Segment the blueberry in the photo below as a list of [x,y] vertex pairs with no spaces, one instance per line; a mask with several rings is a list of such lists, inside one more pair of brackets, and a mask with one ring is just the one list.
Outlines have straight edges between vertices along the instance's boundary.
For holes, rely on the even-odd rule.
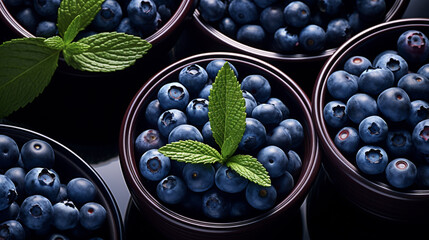
[[145,118],[150,125],[153,126],[157,126],[157,123],[160,116],[164,111],[161,107],[158,99],[155,99],[150,102],[146,108],[145,113]]
[[284,21],[285,21],[287,25],[297,28],[301,28],[307,25],[310,20],[311,13],[310,12],[310,8],[304,3],[300,1],[294,1],[290,3],[285,7],[283,12],[284,16]]
[[188,121],[192,124],[196,126],[201,126],[205,124],[209,119],[208,114],[209,108],[208,110],[209,101],[205,99],[201,98],[197,98],[190,101],[186,108],[186,113]]
[[214,184],[215,170],[213,166],[209,164],[195,164],[187,163],[183,170],[183,178],[186,184],[191,191],[196,192],[202,192],[206,191],[211,188]]
[[45,228],[50,225],[53,215],[53,208],[51,202],[45,197],[41,195],[31,195],[24,200],[21,205],[20,209],[19,218],[21,223],[26,227],[33,230],[40,230]]
[[387,69],[379,68],[368,68],[359,76],[358,81],[358,86],[361,91],[370,95],[375,96],[379,94],[386,89],[393,86],[395,81],[395,77],[392,71]]
[[100,228],[106,220],[106,215],[107,215],[106,211],[104,207],[98,203],[94,202],[88,202],[81,207],[79,213],[79,221],[80,223],[85,229],[90,230],[96,230]]
[[256,5],[261,8],[266,8],[270,6],[279,0],[253,0]]
[[0,238],[3,239],[20,240],[24,240],[26,235],[24,228],[19,221],[13,220],[7,220],[9,221],[2,222],[0,226]]
[[185,199],[187,193],[187,189],[186,185],[183,181],[183,180],[178,177],[173,175],[169,175],[160,181],[157,186],[156,193],[157,191],[157,196],[164,202],[168,204],[177,204],[181,202]]
[[347,15],[347,19],[353,32],[354,33],[358,33],[367,28],[371,26],[371,24],[363,19],[362,19],[357,10],[354,10],[354,11]]
[[51,21],[42,21],[37,25],[35,35],[39,37],[44,37],[46,38],[57,35],[58,31],[57,27],[55,23]]
[[424,154],[429,154],[429,118],[418,123],[415,127],[412,133],[412,141],[416,149],[420,152]]
[[198,98],[202,98],[207,100],[209,99],[210,91],[212,87],[212,84],[207,84],[200,92],[198,95]]
[[429,79],[422,75],[415,73],[409,73],[405,75],[398,81],[398,87],[404,89],[407,93],[411,100],[415,100],[419,99],[422,100],[429,101]]
[[168,83],[162,86],[158,92],[158,95],[157,95],[160,105],[163,109],[178,109],[184,111],[189,102],[189,93],[187,89],[181,83],[177,82],[171,82],[173,83]]
[[171,18],[172,14],[172,9],[165,4],[160,5],[158,4],[157,3],[157,8],[158,12],[161,16],[162,21],[165,22],[166,22]]
[[379,110],[384,116],[388,120],[395,122],[406,120],[408,118],[411,107],[411,103],[407,93],[402,89],[397,87],[393,87],[385,90],[378,96],[377,101],[377,105]]
[[239,198],[233,198],[235,199],[231,199],[229,216],[232,218],[241,218],[246,216],[250,214],[252,210],[252,208],[245,199]]
[[9,206],[9,207],[5,209],[0,211],[0,222],[2,222],[10,220],[17,220],[19,215],[20,207],[18,203],[16,202],[12,202]]
[[426,77],[427,78],[429,78],[429,63],[427,64],[425,64],[418,69],[417,73]]
[[31,8],[25,8],[16,13],[16,20],[27,30],[32,33],[35,33],[39,21],[39,17],[35,11]]
[[227,36],[234,38],[236,38],[237,26],[237,25],[232,18],[228,17],[225,17],[221,19],[218,26],[220,31],[226,35]]
[[274,126],[279,124],[283,119],[282,113],[281,110],[272,104],[268,104],[265,103],[257,105],[253,110],[252,113],[252,117],[258,120],[263,124],[266,126]]
[[201,0],[199,3],[198,9],[203,19],[209,22],[214,22],[219,20],[223,17],[226,12],[227,7],[227,3],[225,1],[221,0]]
[[246,90],[242,90],[242,94],[243,98],[251,100],[255,102],[256,103],[257,103],[255,98],[254,97],[250,92]]
[[276,146],[270,146],[264,147],[264,148],[260,150],[257,156],[258,161],[263,165],[268,172],[269,176],[273,178],[278,177],[284,173],[289,160],[286,155],[282,149]]
[[63,201],[67,199],[68,199],[67,189],[67,185],[65,184],[60,184],[60,189],[57,196],[53,202],[55,203]]
[[326,44],[329,46],[336,47],[340,45],[350,38],[352,33],[350,24],[349,23],[346,19],[342,18],[337,18],[330,21],[326,29]]
[[407,121],[411,126],[415,126],[417,123],[421,121],[429,118],[429,103],[426,102],[421,100],[416,100],[411,102],[411,108],[409,116],[407,120]]
[[158,151],[158,149],[151,149],[144,153],[141,157],[139,163],[139,170],[143,177],[149,180],[154,181],[158,181],[166,177],[170,170],[171,166],[170,159]]
[[0,211],[3,210],[7,209],[16,199],[17,195],[16,188],[13,182],[9,178],[4,175],[0,174]]
[[244,152],[252,152],[256,151],[265,143],[266,139],[266,130],[264,126],[259,120],[252,118],[246,118],[246,126],[245,131],[241,140],[239,144],[238,149]]
[[8,136],[4,135],[0,135],[0,168],[3,169],[7,169],[13,166],[18,162],[19,156],[20,155],[19,148],[15,140]]
[[344,71],[356,76],[360,76],[360,75],[362,72],[370,67],[372,67],[372,64],[369,59],[363,56],[354,56],[347,59],[347,60],[344,65]]
[[161,136],[158,130],[152,129],[147,129],[138,135],[135,141],[135,151],[136,151],[138,155],[140,155],[147,151],[151,149],[157,149],[165,145],[165,142]]
[[237,39],[238,41],[249,45],[256,46],[260,46],[265,43],[266,34],[262,26],[255,24],[246,24],[239,28],[237,32]]
[[16,188],[16,190],[18,194],[18,198],[20,198],[24,196],[25,194],[25,180],[26,172],[23,168],[19,167],[12,167],[14,168],[9,168],[5,173],[4,175],[10,179],[14,184]]
[[61,1],[62,0],[34,0],[34,8],[37,13],[41,16],[53,21],[55,21],[57,17],[58,13],[58,9],[60,5]]
[[278,30],[276,29],[278,29],[284,26],[284,20],[283,11],[280,7],[274,6],[269,6],[264,9],[260,14],[259,20],[261,25],[267,33],[272,34]]
[[248,183],[248,180],[235,172],[235,171],[231,169],[226,166],[222,165],[216,172],[215,177],[215,183],[217,187],[221,190],[225,192],[232,193],[237,193],[243,191],[246,187]]
[[348,120],[346,104],[340,101],[331,101],[326,104],[323,110],[323,113],[324,119],[327,125],[333,128],[341,128],[343,127],[347,124]]
[[154,19],[139,26],[139,28],[142,32],[143,36],[148,36],[153,33],[160,28],[160,27],[162,23],[161,15],[157,12]]
[[244,78],[241,84],[241,89],[250,92],[257,102],[261,102],[261,103],[265,102],[270,98],[271,92],[271,87],[267,79],[261,75],[255,74],[253,75],[249,75]]
[[38,194],[43,196],[47,198],[51,201],[54,201],[59,191],[60,187],[60,180],[58,174],[52,170],[46,168],[42,168],[36,167],[27,172],[25,179],[25,192],[29,195],[33,195]]
[[205,69],[200,66],[196,64],[192,64],[186,67],[185,67],[180,71],[179,76],[179,82],[188,90],[191,95],[195,95],[201,91],[208,81],[208,75]]
[[286,171],[280,176],[272,179],[272,183],[276,190],[278,195],[281,196],[285,196],[291,192],[295,184],[295,182],[293,176],[287,171]]
[[212,190],[205,192],[202,198],[202,208],[204,215],[210,218],[217,219],[221,219],[227,217],[229,212],[230,212],[230,203],[229,199],[224,196],[223,195],[223,194],[215,189],[212,189]]
[[283,119],[285,119],[289,117],[290,116],[290,112],[288,108],[284,103],[283,101],[277,98],[272,97],[268,99],[266,103],[268,104],[272,104],[276,107],[281,110]]
[[200,132],[195,126],[187,124],[183,124],[174,128],[170,133],[168,139],[168,143],[171,143],[176,142],[180,140],[192,140],[200,142],[204,141],[202,134]]
[[75,204],[78,206],[82,206],[84,204],[88,202],[94,201],[96,199],[97,191],[96,187],[95,186],[92,182],[85,178],[81,177],[71,179],[66,185],[67,193],[67,198],[71,200]]
[[[226,62],[225,60],[221,59],[214,59],[208,63],[206,67],[206,71],[208,75],[209,79],[213,80],[214,81],[219,71],[223,66]],[[228,63],[230,67],[234,72],[236,77],[238,78],[238,73],[234,65],[229,62]]]
[[421,64],[427,60],[429,55],[429,50],[428,39],[425,34],[419,31],[415,30],[408,30],[401,34],[397,41],[397,49],[399,54],[407,61],[409,65],[413,66]]
[[282,126],[278,126],[273,129],[267,134],[267,139],[266,141],[268,145],[273,145],[279,147],[284,150],[288,150],[291,148],[292,142],[292,138],[289,132],[286,127]]
[[79,222],[79,211],[73,203],[72,201],[66,201],[68,200],[61,202],[59,202],[53,205],[53,219],[52,223],[58,230],[62,230],[73,229]]
[[35,167],[42,167],[51,169],[53,167],[55,160],[55,155],[54,151],[52,147],[48,142],[38,139],[33,139],[28,141],[22,146],[21,151],[21,157],[25,167],[27,170],[31,169]]
[[155,3],[151,0],[131,0],[127,6],[127,10],[128,16],[133,25],[137,26],[137,27],[141,28],[150,23],[156,18],[157,12],[157,8]]
[[387,53],[383,55],[382,55],[375,64],[375,67],[377,67],[385,69],[390,70],[394,75],[395,82],[398,82],[401,77],[408,73],[408,63],[400,55],[391,53]]
[[329,16],[333,16],[339,14],[342,9],[342,4],[343,6],[342,0],[318,0],[317,2],[320,12],[321,12]]
[[256,108],[257,104],[255,100],[252,100],[248,98],[245,98],[246,117],[252,117],[253,110]]
[[260,210],[267,210],[273,207],[275,203],[277,198],[277,194],[276,189],[272,186],[268,187],[264,187],[260,185],[250,182],[247,187],[246,190],[246,199],[249,204],[254,208]]
[[429,187],[429,165],[424,164],[422,165],[417,166],[417,174],[416,179],[415,181],[417,185],[424,187]]
[[296,51],[299,45],[299,38],[297,34],[290,31],[286,28],[278,28],[274,34],[274,47],[279,51],[289,53]]
[[351,127],[345,127],[338,131],[338,132],[335,136],[334,142],[336,147],[343,153],[347,154],[351,154],[356,152],[358,150],[360,142],[360,139],[358,131],[355,128]]
[[356,155],[356,163],[359,170],[366,174],[373,175],[379,174],[384,172],[386,167],[388,163],[388,156],[384,149],[380,147],[376,146],[371,146],[367,145],[360,148]]
[[314,24],[309,24],[300,31],[299,36],[299,43],[302,49],[306,52],[316,52],[320,51],[324,48],[326,40],[326,33],[324,29]]
[[167,138],[171,131],[176,127],[182,124],[186,124],[187,123],[187,119],[186,114],[181,111],[176,109],[172,109],[166,111],[161,114],[159,118],[157,123],[159,132],[161,133],[161,135]]
[[295,119],[289,118],[290,119],[286,119],[281,122],[280,121],[280,125],[285,127],[289,132],[291,136],[292,140],[292,143],[291,148],[294,148],[300,147],[304,139],[304,130],[302,125],[299,121]]
[[205,143],[213,147],[217,146],[216,145],[215,138],[214,140],[212,129],[211,131],[211,126],[209,121],[206,123],[205,123],[201,131],[201,133],[203,137]]
[[411,135],[409,131],[402,129],[398,130],[389,130],[386,140],[386,149],[389,154],[394,157],[407,156],[410,154],[413,147],[411,137]]
[[384,16],[386,9],[386,5],[385,0],[357,0],[356,3],[356,7],[358,12],[359,12],[361,19],[362,19],[369,22],[373,22],[380,21]]
[[231,1],[228,7],[228,11],[231,18],[237,23],[241,25],[242,25],[257,21],[259,16],[257,7],[252,0],[235,0]]
[[97,13],[92,22],[92,26],[95,30],[100,32],[107,31],[113,31],[120,24],[122,17],[122,10],[120,4],[115,0],[106,0],[101,4],[101,8],[99,12]]
[[388,132],[388,126],[385,120],[379,116],[375,115],[367,117],[360,122],[359,127],[359,135],[362,141],[366,143],[376,143],[381,142],[385,140]]
[[297,177],[299,176],[302,166],[302,161],[299,155],[295,151],[291,150],[290,149],[287,153],[287,156],[289,160],[289,162],[286,168],[287,171],[293,175],[291,176]]
[[331,96],[335,98],[335,99],[344,100],[344,101],[348,99],[358,91],[358,77],[347,72],[343,70],[338,70],[329,75],[329,76],[326,83],[327,89]]
[[377,106],[377,102],[370,96],[364,93],[357,93],[350,97],[346,104],[347,112],[347,114],[350,120],[354,123],[359,124],[361,120],[362,120],[367,117],[373,115],[377,115],[378,111]]
[[385,171],[386,175],[386,178],[390,185],[391,185],[397,188],[405,188],[411,186],[414,182],[417,176],[417,169],[414,163],[404,158],[399,158],[392,160],[387,166]]

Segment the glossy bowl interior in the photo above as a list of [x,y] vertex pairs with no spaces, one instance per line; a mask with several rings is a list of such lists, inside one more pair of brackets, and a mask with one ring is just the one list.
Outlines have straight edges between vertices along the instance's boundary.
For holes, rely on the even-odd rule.
[[53,168],[59,175],[62,183],[66,183],[73,178],[78,177],[84,177],[93,182],[97,190],[97,198],[94,200],[104,206],[107,212],[107,217],[106,221],[102,227],[93,233],[106,240],[120,240],[125,239],[122,220],[119,209],[113,196],[106,184],[96,171],[81,158],[69,149],[60,143],[48,137],[34,131],[12,125],[0,124],[0,134],[9,136],[16,141],[20,150],[24,143],[32,139],[39,139],[48,142],[53,147],[55,154],[55,164]]
[[357,55],[364,56],[371,60],[375,58],[376,55],[384,50],[392,49],[396,49],[396,41],[399,36],[407,30],[418,30],[429,35],[429,19],[403,19],[381,24],[368,29],[352,38],[339,48],[326,62],[320,72],[313,90],[312,100],[313,112],[313,119],[325,156],[323,162],[329,177],[334,184],[347,199],[367,211],[375,215],[389,220],[406,221],[418,221],[426,218],[429,213],[429,190],[410,189],[408,190],[397,190],[380,181],[371,181],[361,174],[352,162],[343,155],[336,147],[331,137],[334,133],[329,130],[323,117],[323,109],[326,103],[333,100],[328,93],[326,85],[329,75],[335,71],[342,69],[346,60],[351,57]]
[[[269,229],[270,222],[298,211],[306,196],[319,169],[320,164],[318,143],[311,119],[309,100],[296,83],[281,71],[262,61],[255,58],[234,53],[215,52],[217,53],[206,53],[192,56],[177,62],[167,67],[147,81],[134,97],[127,110],[123,120],[120,135],[120,159],[122,171],[133,199],[137,206],[159,230],[171,239],[224,239],[243,239],[254,236],[264,228]],[[191,64],[197,64],[204,67],[213,59],[223,59],[232,63],[238,70],[240,80],[248,74],[262,74],[269,80],[273,91],[271,96],[276,96],[283,100],[290,109],[291,115],[303,124],[305,132],[305,141],[302,148],[298,150],[302,160],[302,170],[292,192],[269,211],[244,220],[224,222],[217,222],[192,218],[178,213],[164,205],[153,196],[145,186],[143,177],[139,173],[138,161],[134,152],[134,140],[141,131],[147,128],[144,117],[144,110],[149,102],[154,99],[159,88],[167,82],[176,81],[178,74],[182,68]]]
[[[253,56],[267,61],[286,62],[297,62],[295,63],[305,62],[324,61],[328,58],[335,52],[336,48],[326,49],[320,52],[312,54],[306,53],[286,54],[258,48],[247,45],[225,35],[209,23],[206,22],[201,16],[201,15],[197,8],[194,12],[193,17],[194,22],[200,31],[207,35],[212,39],[233,51]],[[384,17],[383,22],[387,22],[401,17],[408,5],[409,0],[386,0],[386,14]]]

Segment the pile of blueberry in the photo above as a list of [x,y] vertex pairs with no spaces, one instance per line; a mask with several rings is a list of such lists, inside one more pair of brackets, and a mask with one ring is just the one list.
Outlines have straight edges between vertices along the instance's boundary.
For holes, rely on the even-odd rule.
[[335,145],[349,159],[353,159],[358,169],[367,177],[388,184],[396,189],[413,188],[429,188],[429,63],[429,40],[423,32],[415,30],[409,30],[404,32],[397,38],[396,49],[387,50],[380,53],[371,61],[365,56],[353,56],[345,62],[343,70],[337,70],[329,76],[326,83],[327,89],[333,99],[327,101],[323,112],[325,121],[332,131]]
[[[257,74],[247,75],[241,82],[241,87],[246,106],[246,128],[238,149],[239,153],[252,155],[260,161],[267,170],[273,184],[269,187],[263,187],[247,180],[229,168],[221,164],[201,164],[187,163],[171,160],[157,150],[166,144],[181,140],[193,140],[203,142],[219,150],[213,137],[208,115],[209,96],[212,83],[221,67],[225,64],[225,60],[217,59],[209,62],[205,68],[197,64],[192,64],[183,68],[177,76],[178,82],[171,82],[164,85],[157,91],[157,98],[152,100],[142,111],[145,117],[144,129],[136,136],[134,148],[139,170],[145,181],[145,185],[159,200],[178,212],[201,219],[215,219],[219,220],[240,219],[270,209],[290,193],[301,171],[302,163],[298,153],[303,151],[302,144],[304,137],[303,127],[298,120],[291,118],[289,108],[279,99],[271,96],[271,86],[264,76]],[[229,63],[237,77],[236,67]]]
[[[87,29],[78,35],[79,38],[91,35],[100,32],[105,32],[116,31],[138,36],[145,38],[152,34],[168,21],[178,6],[179,1],[169,0],[105,0],[102,4],[101,9],[93,21]],[[36,36],[41,37],[50,37],[58,34],[58,30],[56,25],[59,7],[61,0],[4,0],[6,5],[15,18],[23,27]]]
[[53,169],[55,162],[55,153],[51,145],[45,141],[38,139],[33,139],[25,142],[20,149],[14,139],[5,135],[0,135],[0,167],[2,174],[0,174],[0,239],[14,239],[18,240],[29,239],[68,239],[75,238],[101,240],[101,238],[92,235],[97,234],[97,230],[105,225],[107,213],[104,207],[96,202],[97,196],[96,187],[87,178],[79,177],[72,178],[66,182],[61,182],[59,174]]
[[226,35],[248,45],[285,53],[316,53],[328,48],[337,47],[353,35],[366,28],[382,21],[386,12],[386,0],[357,0],[353,1],[333,0],[304,0],[300,1],[258,0],[200,0],[198,8],[202,18],[210,24]]

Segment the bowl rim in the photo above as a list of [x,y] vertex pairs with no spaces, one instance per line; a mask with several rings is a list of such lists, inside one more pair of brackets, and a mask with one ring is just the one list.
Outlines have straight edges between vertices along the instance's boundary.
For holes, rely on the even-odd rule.
[[361,185],[370,187],[370,189],[383,195],[388,195],[399,199],[406,198],[420,199],[429,195],[429,190],[418,189],[398,190],[390,187],[386,184],[381,185],[368,179],[361,174],[355,165],[348,160],[339,150],[335,145],[329,134],[328,128],[323,117],[324,98],[327,94],[326,83],[328,77],[339,65],[341,60],[348,53],[353,51],[367,40],[371,39],[374,36],[387,32],[404,28],[419,27],[429,27],[429,19],[421,18],[409,18],[405,19],[401,19],[379,24],[365,30],[356,35],[347,41],[325,62],[318,75],[313,90],[312,96],[313,120],[317,134],[320,140],[324,152],[328,157],[323,159],[334,165],[340,165],[344,167],[341,171],[346,171],[345,175],[353,181]]
[[[195,0],[183,0],[174,13],[166,23],[159,29],[155,33],[143,39],[154,45],[156,45],[164,41],[169,35],[173,34],[178,27],[188,18],[188,15],[193,8]],[[36,37],[22,26],[14,17],[9,11],[3,1],[0,1],[0,15],[3,20],[8,27],[12,29],[15,33],[22,37]]]
[[3,131],[14,132],[27,135],[24,138],[36,138],[47,142],[53,147],[55,151],[58,151],[65,155],[69,160],[73,162],[79,166],[85,168],[85,173],[92,177],[96,182],[95,183],[108,203],[113,215],[111,218],[116,225],[114,229],[109,228],[109,230],[113,232],[112,238],[118,240],[125,239],[125,233],[121,214],[119,208],[115,199],[111,191],[108,186],[95,169],[84,160],[78,155],[66,146],[55,140],[38,132],[25,128],[9,124],[0,123],[0,134],[9,135],[6,133],[2,133]]
[[[301,204],[309,190],[316,176],[320,166],[320,156],[319,145],[311,119],[311,110],[309,99],[296,83],[285,74],[278,69],[263,61],[250,56],[243,55],[238,53],[222,52],[209,52],[195,55],[185,58],[174,63],[165,68],[148,80],[137,93],[126,110],[121,127],[119,145],[121,166],[122,171],[133,198],[142,198],[151,202],[155,208],[156,212],[160,213],[165,220],[203,229],[210,229],[218,231],[227,230],[243,227],[250,224],[263,222],[268,220],[271,215],[277,212],[285,211],[298,203]],[[282,84],[286,84],[295,95],[304,107],[303,112],[304,118],[308,127],[309,139],[312,149],[306,149],[306,152],[310,151],[309,163],[308,169],[302,172],[296,186],[289,195],[272,209],[249,219],[226,222],[213,222],[191,218],[172,211],[157,200],[147,191],[140,180],[140,174],[131,148],[133,139],[133,130],[136,124],[136,120],[138,116],[138,111],[143,105],[142,99],[156,88],[173,74],[172,71],[177,71],[187,65],[194,63],[207,61],[218,58],[219,59],[234,60],[261,66],[271,75],[275,75],[284,80]],[[143,204],[136,201],[137,206]]]
[[[297,63],[310,62],[323,61],[329,58],[338,48],[325,49],[325,50],[316,54],[297,53],[295,54],[286,54],[258,48],[247,45],[225,35],[203,19],[197,7],[193,14],[193,21],[199,30],[212,37],[218,42],[231,48],[237,51],[263,59],[266,59],[272,61],[297,62]],[[410,0],[395,0],[391,8],[387,12],[382,22],[387,22],[396,19],[401,16],[409,4]]]

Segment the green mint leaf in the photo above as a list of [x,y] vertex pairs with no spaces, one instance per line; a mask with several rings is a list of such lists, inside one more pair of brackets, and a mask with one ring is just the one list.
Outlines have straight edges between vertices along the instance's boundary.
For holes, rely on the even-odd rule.
[[235,155],[227,160],[226,165],[248,180],[260,185],[267,187],[271,186],[271,181],[267,171],[261,163],[255,158],[249,155]]
[[209,117],[212,129],[214,139],[220,147],[223,158],[226,159],[233,155],[241,140],[245,130],[245,120],[246,116],[245,107],[245,101],[243,97],[239,82],[238,82],[236,77],[228,62],[226,62],[217,75],[209,96]]
[[121,70],[134,64],[137,59],[142,57],[151,48],[151,44],[139,37],[122,33],[114,32],[104,32],[102,33],[96,34],[79,40],[78,43],[83,43],[90,47],[83,52],[78,54],[67,51],[63,52],[64,56],[67,60],[67,63],[76,69],[84,71],[97,72],[110,72],[118,70]]
[[65,48],[65,44],[62,38],[58,36],[54,36],[44,40],[45,45],[49,48],[60,51]]
[[64,55],[70,56],[80,54],[86,52],[90,47],[90,46],[84,43],[78,42],[73,42],[66,46],[64,50],[67,53]]
[[[0,47],[0,118],[4,117],[33,101],[44,89],[49,83],[57,67],[59,55],[60,51],[47,46],[50,44],[45,43],[45,38],[20,38],[5,42]],[[57,40],[50,40],[50,41],[54,42]]]
[[210,164],[223,161],[222,160],[221,156],[217,150],[213,148],[206,144],[197,141],[191,140],[179,140],[181,141],[174,142],[166,145],[162,147],[158,150],[160,152],[171,159],[184,162],[191,163],[195,163]]
[[68,44],[72,42],[79,32],[80,31],[81,21],[81,16],[79,15],[75,17],[70,24],[64,34],[64,40],[65,44]]
[[65,33],[69,26],[72,22],[78,15],[81,17],[79,26],[78,27],[78,31],[80,31],[90,24],[95,16],[101,8],[101,4],[106,0],[62,0],[59,7],[58,12],[58,22],[57,24],[60,36],[65,36]]

